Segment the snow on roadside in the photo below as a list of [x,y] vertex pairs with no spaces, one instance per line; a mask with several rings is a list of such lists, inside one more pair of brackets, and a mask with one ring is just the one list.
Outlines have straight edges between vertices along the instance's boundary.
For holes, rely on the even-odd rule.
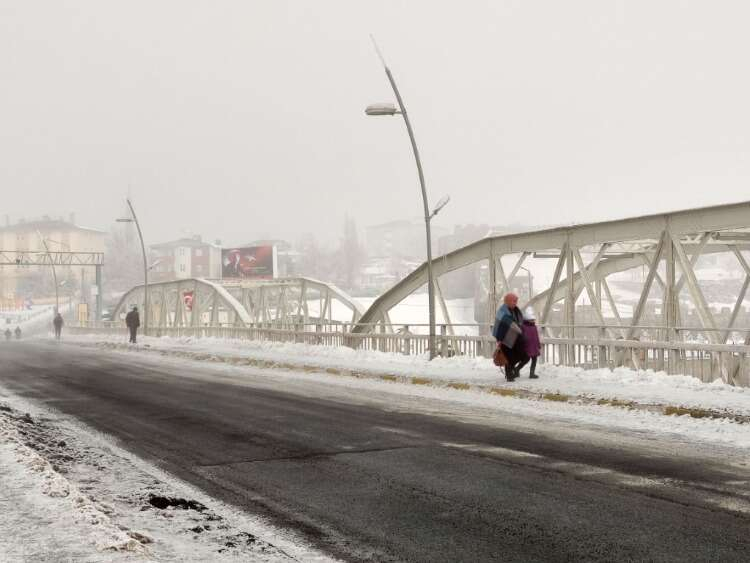
[[[306,347],[302,345],[274,345],[269,343],[224,341],[210,343],[200,340],[188,341],[173,339],[146,339],[150,350],[166,352],[164,356],[146,352],[142,345],[105,350],[107,353],[139,358],[145,368],[152,364],[167,366],[183,366],[191,369],[175,370],[182,377],[214,378],[218,374],[226,374],[238,385],[258,385],[258,377],[316,385],[342,400],[379,402],[386,408],[395,408],[394,396],[399,395],[398,405],[409,411],[484,424],[508,424],[508,417],[523,421],[530,429],[566,425],[574,429],[584,427],[600,429],[604,432],[620,432],[630,435],[635,434],[652,439],[666,438],[670,443],[681,442],[738,448],[744,453],[750,446],[750,424],[742,424],[729,419],[695,418],[688,416],[668,416],[648,410],[636,410],[572,401],[566,402],[520,399],[473,389],[466,390],[426,384],[417,385],[374,378],[349,377],[327,374],[324,370],[295,369],[294,365],[310,365],[309,358],[300,355]],[[206,359],[223,354],[217,344],[234,347],[231,357],[241,357],[239,344],[246,347],[244,355],[249,358],[259,357],[253,350],[271,350],[277,355],[279,348],[288,352],[290,346],[297,348],[298,356],[277,357],[278,367],[258,367],[229,363],[201,362],[178,353],[201,351],[201,346],[209,346],[210,350],[202,355]],[[493,387],[515,388],[517,382],[505,385],[497,383],[497,372],[493,369],[494,376]],[[467,359],[437,359],[438,364],[465,363]],[[412,370],[407,374],[419,376],[419,372]],[[610,385],[608,389],[615,395],[616,388]],[[348,356],[353,350],[340,350]],[[335,354],[336,349],[328,348],[329,354]],[[643,372],[643,377],[649,378],[651,373]],[[368,352],[381,357],[390,355]],[[322,367],[332,365],[323,361]]]
[[22,399],[0,387],[0,489],[3,493],[0,503],[0,552],[2,561],[87,561],[95,562],[145,561],[217,561],[241,559],[245,561],[325,561],[331,560],[308,548],[291,534],[274,528],[259,520],[215,500],[120,448],[108,437],[93,431],[70,418]]
[[[695,377],[628,368],[584,370],[580,368],[538,365],[539,380],[530,380],[524,377],[511,384],[506,384],[499,371],[489,359],[460,357],[439,358],[429,361],[426,356],[411,356],[367,350],[302,344],[207,338],[143,337],[139,346],[146,345],[156,350],[226,355],[324,368],[329,367],[392,375],[426,377],[444,382],[458,382],[473,385],[489,385],[506,386],[542,393],[560,393],[566,395],[637,402],[644,404],[660,404],[725,411],[742,415],[750,415],[750,388],[735,387],[719,381],[704,383]],[[71,342],[124,342],[124,337],[101,335],[77,335],[66,337]]]

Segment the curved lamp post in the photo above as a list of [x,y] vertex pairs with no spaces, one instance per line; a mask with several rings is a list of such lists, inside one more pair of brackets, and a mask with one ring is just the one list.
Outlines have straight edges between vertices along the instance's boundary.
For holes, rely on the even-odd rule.
[[533,293],[533,277],[531,271],[527,268],[519,265],[519,269],[524,270],[527,274],[527,278],[529,297],[529,301],[533,298],[534,294]]
[[53,277],[55,288],[55,313],[59,313],[59,295],[58,284],[55,265],[51,255],[48,247],[47,242],[39,230],[36,231],[45,249],[46,254],[52,268]]
[[391,116],[399,114],[403,117],[410,140],[415,159],[422,195],[426,234],[428,290],[429,324],[429,359],[432,360],[436,353],[435,302],[432,263],[431,234],[430,221],[449,201],[448,195],[442,198],[431,213],[429,207],[424,176],[418,149],[411,124],[404,103],[392,74],[372,37],[375,49],[384,67],[385,72],[398,102],[398,109],[393,103],[381,103],[368,106],[365,110],[367,116]]
[[116,222],[134,222],[136,226],[140,241],[142,251],[144,280],[144,295],[143,318],[143,333],[148,334],[148,323],[149,319],[148,310],[148,273],[149,269],[145,247],[141,229],[135,211],[129,198],[125,198],[132,216],[132,218],[118,218]]

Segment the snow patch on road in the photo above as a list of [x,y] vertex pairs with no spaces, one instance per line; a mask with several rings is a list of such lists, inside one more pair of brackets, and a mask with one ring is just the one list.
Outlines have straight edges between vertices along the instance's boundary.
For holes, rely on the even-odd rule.
[[0,488],[3,492],[0,508],[0,559],[4,561],[87,561],[95,562],[144,561],[215,561],[234,560],[272,562],[303,561],[330,561],[291,533],[274,527],[212,498],[117,446],[113,439],[90,429],[71,418],[16,396],[0,387]]

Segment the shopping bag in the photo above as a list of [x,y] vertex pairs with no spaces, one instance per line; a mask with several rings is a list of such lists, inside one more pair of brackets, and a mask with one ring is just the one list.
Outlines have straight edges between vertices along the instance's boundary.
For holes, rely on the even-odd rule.
[[496,348],[493,354],[493,364],[499,367],[503,367],[507,365],[508,361],[505,355],[502,350],[501,345],[498,343]]

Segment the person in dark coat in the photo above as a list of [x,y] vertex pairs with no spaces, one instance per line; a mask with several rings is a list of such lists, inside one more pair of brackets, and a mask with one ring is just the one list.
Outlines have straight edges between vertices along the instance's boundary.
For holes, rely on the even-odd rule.
[[125,319],[126,325],[129,331],[129,342],[135,344],[136,342],[137,330],[140,325],[140,322],[138,310],[135,305],[132,310],[128,312]]
[[55,336],[57,340],[60,340],[62,327],[64,323],[62,315],[58,311],[55,315],[53,320],[53,324],[55,332]]
[[522,327],[523,332],[524,352],[526,357],[522,364],[518,366],[518,372],[531,360],[530,371],[530,378],[534,379],[538,378],[535,372],[538,357],[541,351],[541,346],[539,333],[534,312],[529,306],[524,313],[524,319]]
[[21,337],[22,331],[20,327],[21,326],[17,326],[14,331],[16,339],[20,339]]
[[507,293],[504,298],[504,304],[498,309],[493,329],[493,334],[507,359],[505,369],[507,381],[512,381],[518,377],[518,370],[526,358],[523,341],[523,315],[518,306],[518,296],[513,293]]

